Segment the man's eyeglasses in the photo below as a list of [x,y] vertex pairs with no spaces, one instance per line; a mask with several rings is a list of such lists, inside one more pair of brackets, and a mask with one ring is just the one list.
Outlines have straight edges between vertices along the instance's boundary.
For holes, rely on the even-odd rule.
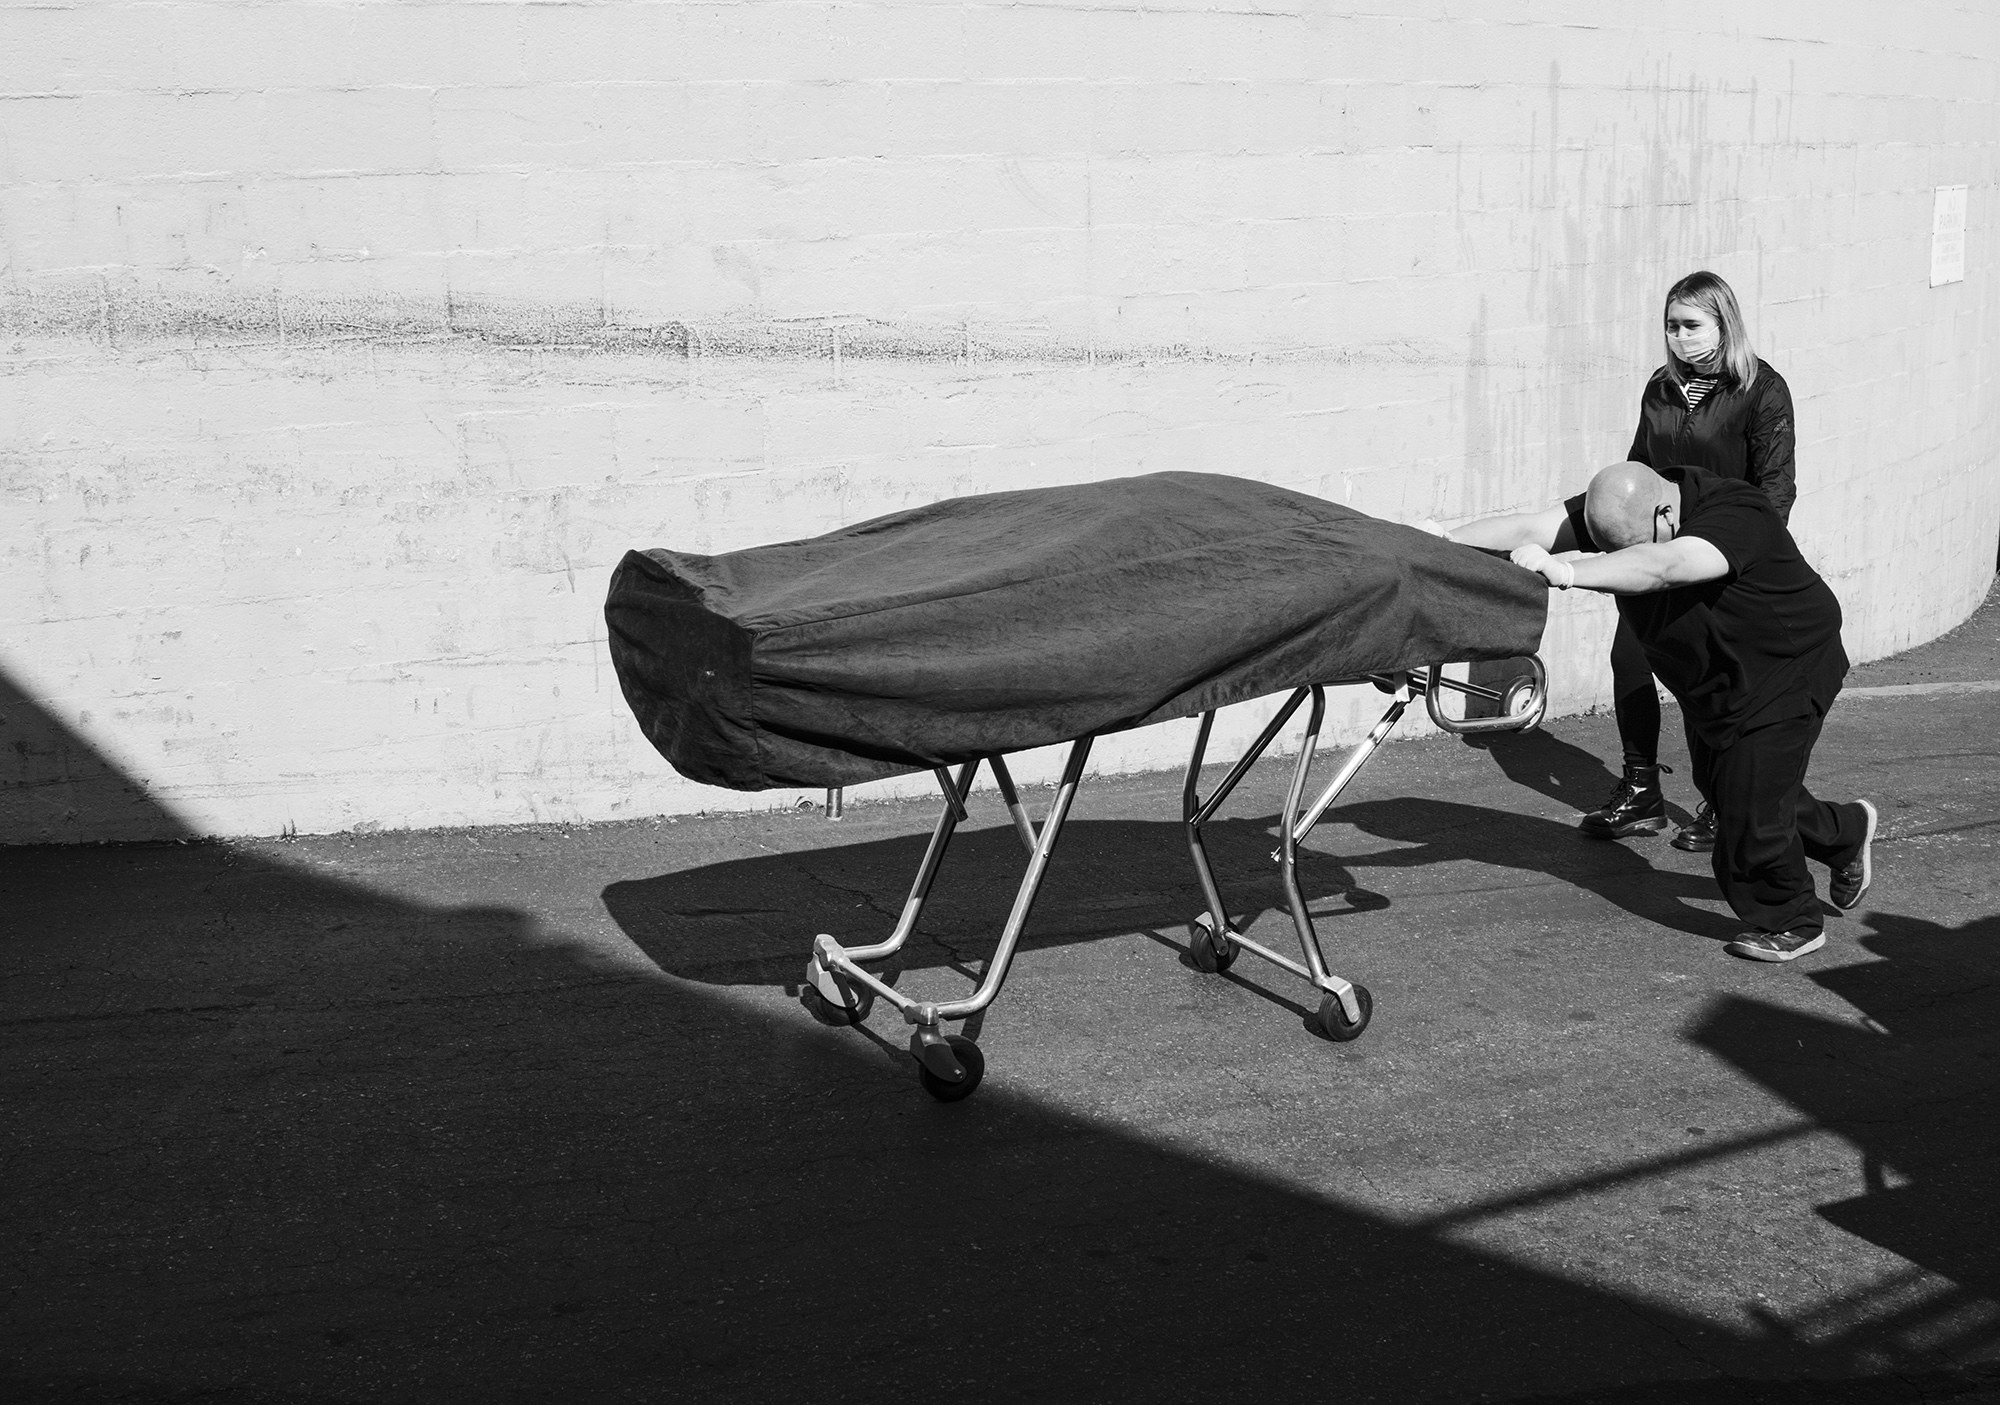
[[[1660,529],[1661,519],[1671,513],[1671,506],[1667,504],[1662,504],[1656,507],[1653,517],[1653,527],[1652,544],[1660,544]],[[1673,540],[1671,523],[1669,521],[1669,541]]]

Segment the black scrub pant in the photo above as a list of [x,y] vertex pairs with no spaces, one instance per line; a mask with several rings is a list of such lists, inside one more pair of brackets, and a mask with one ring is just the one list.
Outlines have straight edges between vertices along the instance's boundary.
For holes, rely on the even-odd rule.
[[1706,746],[1689,724],[1686,731],[1696,786],[1715,811],[1718,835],[1711,856],[1714,875],[1729,906],[1750,927],[1761,931],[1819,933],[1824,921],[1807,859],[1835,866],[1854,861],[1865,837],[1866,815],[1859,804],[1833,804],[1816,799],[1804,784],[1810,757],[1825,715],[1815,706],[1805,715],[1774,721],[1745,731],[1726,748]]

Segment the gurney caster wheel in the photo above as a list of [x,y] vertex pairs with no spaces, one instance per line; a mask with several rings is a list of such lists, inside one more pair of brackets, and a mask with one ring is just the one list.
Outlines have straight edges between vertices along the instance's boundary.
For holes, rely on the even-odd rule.
[[945,1040],[964,1071],[964,1077],[957,1081],[950,1081],[933,1072],[921,1059],[917,1060],[918,1078],[925,1091],[938,1101],[949,1102],[965,1099],[975,1091],[983,1078],[984,1062],[982,1053],[971,1039],[958,1035],[948,1035]]
[[836,1027],[858,1025],[865,1020],[872,1006],[873,992],[862,988],[853,990],[854,1003],[850,1005],[838,1004],[828,999],[809,983],[801,991],[801,1001],[814,1019],[825,1025]]
[[1521,717],[1530,712],[1535,704],[1535,685],[1532,679],[1517,679],[1505,692],[1502,703],[1503,714],[1510,717]]
[[1236,944],[1227,934],[1217,935],[1209,913],[1203,912],[1188,923],[1190,958],[1197,969],[1206,973],[1218,973],[1227,970],[1237,957],[1239,949]]
[[1360,1013],[1360,1021],[1349,1023],[1344,1007],[1338,997],[1331,993],[1324,994],[1318,1012],[1319,1023],[1328,1038],[1338,1042],[1346,1042],[1358,1038],[1367,1027],[1372,1017],[1372,996],[1366,987],[1354,983],[1353,988]]

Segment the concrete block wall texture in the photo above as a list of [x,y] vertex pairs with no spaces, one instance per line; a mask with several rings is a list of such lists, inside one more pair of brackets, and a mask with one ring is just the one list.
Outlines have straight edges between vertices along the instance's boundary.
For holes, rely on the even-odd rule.
[[[1625,454],[1667,284],[1698,266],[1727,276],[1799,404],[1799,537],[1841,594],[1857,660],[1909,647],[1958,623],[1988,589],[2000,535],[1999,10],[1985,0],[1668,6],[1595,0],[1378,0],[1365,15],[1321,3],[573,3],[0,3],[0,842],[101,839],[216,834],[603,818],[793,801],[684,783],[638,737],[607,665],[600,608],[609,568],[632,545],[718,551],[803,535],[950,494],[1180,468],[1235,473],[1315,492],[1391,519],[1454,519],[1547,503]],[[1609,602],[1558,596],[1545,646],[1559,711],[1605,702]],[[1927,287],[1933,187],[1971,187],[1966,280]],[[1189,730],[1176,724],[1101,742],[1099,769],[1179,765]],[[1332,736],[1353,738],[1378,711],[1372,690],[1334,699]],[[1264,713],[1249,706],[1224,728],[1241,739]]]

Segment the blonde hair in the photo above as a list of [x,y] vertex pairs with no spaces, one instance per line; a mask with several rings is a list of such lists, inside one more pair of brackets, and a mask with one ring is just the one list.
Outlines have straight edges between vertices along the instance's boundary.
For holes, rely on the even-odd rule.
[[1662,335],[1667,354],[1663,369],[1668,379],[1680,386],[1689,374],[1686,364],[1679,359],[1664,332],[1665,309],[1677,301],[1705,310],[1716,322],[1720,336],[1720,364],[1723,377],[1745,388],[1755,382],[1758,360],[1747,333],[1737,299],[1728,284],[1716,274],[1702,269],[1678,280],[1667,292],[1662,311]]

